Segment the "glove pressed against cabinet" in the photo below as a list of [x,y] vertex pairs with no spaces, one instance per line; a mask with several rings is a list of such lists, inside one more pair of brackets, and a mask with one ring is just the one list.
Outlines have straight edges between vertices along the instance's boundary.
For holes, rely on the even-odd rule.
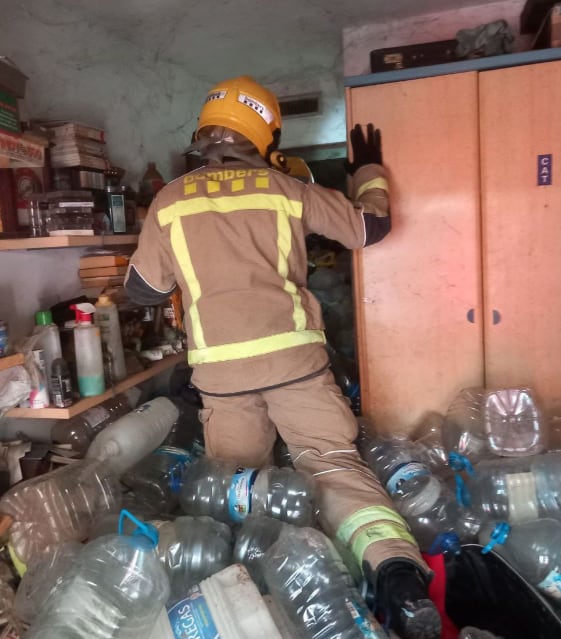
[[467,386],[484,385],[490,388],[529,386],[535,388],[550,415],[561,415],[561,62],[555,61],[481,72],[477,71],[347,89],[348,124],[373,122],[382,132],[383,153],[391,191],[392,231],[380,244],[354,253],[355,300],[363,413],[385,431],[409,433],[429,410],[444,413],[457,392]]

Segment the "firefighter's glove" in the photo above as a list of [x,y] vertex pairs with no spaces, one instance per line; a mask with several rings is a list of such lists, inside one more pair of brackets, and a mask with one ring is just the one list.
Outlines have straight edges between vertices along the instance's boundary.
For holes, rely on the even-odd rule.
[[346,170],[349,175],[353,175],[362,166],[373,163],[382,165],[381,133],[379,129],[375,129],[373,123],[367,124],[367,134],[365,138],[362,126],[358,123],[350,132],[350,136],[353,158],[351,163],[348,159],[345,163]]

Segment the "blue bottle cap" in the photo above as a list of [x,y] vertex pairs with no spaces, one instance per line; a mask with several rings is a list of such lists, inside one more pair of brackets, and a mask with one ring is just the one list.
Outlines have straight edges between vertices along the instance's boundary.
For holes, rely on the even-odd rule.
[[438,535],[433,542],[428,552],[429,555],[433,555],[445,553],[450,553],[458,556],[461,552],[461,543],[457,534],[453,532],[446,532]]
[[493,550],[495,545],[501,545],[505,543],[509,535],[511,530],[511,526],[506,522],[499,522],[495,527],[491,535],[490,539],[488,543],[482,550],[482,554],[486,554]]

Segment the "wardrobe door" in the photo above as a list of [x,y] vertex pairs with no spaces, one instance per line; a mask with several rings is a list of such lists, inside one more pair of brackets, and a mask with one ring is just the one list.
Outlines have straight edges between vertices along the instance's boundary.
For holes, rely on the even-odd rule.
[[484,256],[485,354],[486,384],[491,387],[534,386],[551,413],[561,410],[561,62],[551,62],[480,73],[482,216]]
[[356,252],[354,257],[355,301],[363,413],[374,421],[380,430],[407,434],[428,411],[444,412],[456,393],[465,386],[483,384],[483,371],[481,306],[481,280],[477,73],[465,73],[389,84],[347,89],[348,126],[371,122],[381,129],[384,161],[389,173],[391,196],[392,232],[379,243]]

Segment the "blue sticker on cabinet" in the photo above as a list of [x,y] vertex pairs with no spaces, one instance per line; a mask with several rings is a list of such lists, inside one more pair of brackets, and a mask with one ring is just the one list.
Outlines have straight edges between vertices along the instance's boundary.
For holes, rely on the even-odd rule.
[[544,154],[542,155],[538,155],[538,166],[537,185],[540,186],[552,185],[552,154]]

